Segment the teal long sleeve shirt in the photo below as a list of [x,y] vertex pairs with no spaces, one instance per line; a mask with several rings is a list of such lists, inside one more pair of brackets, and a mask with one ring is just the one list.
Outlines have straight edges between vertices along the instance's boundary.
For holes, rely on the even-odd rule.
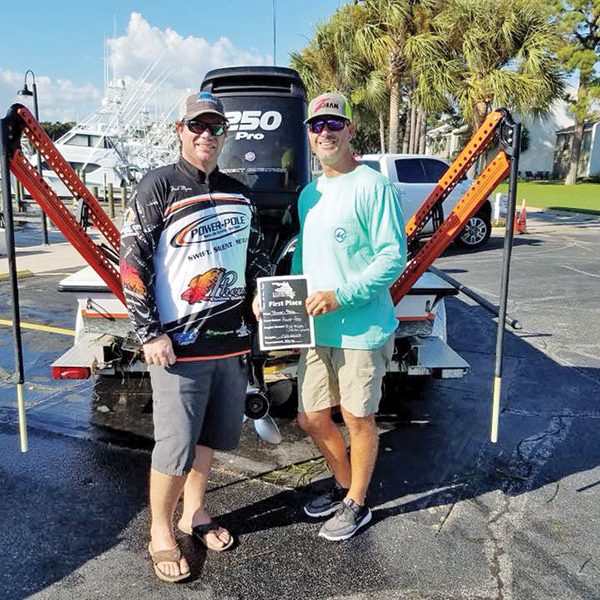
[[329,178],[323,175],[308,185],[301,193],[298,205],[300,224],[299,241],[293,258],[292,273],[307,275],[309,291],[334,290],[340,306],[337,311],[315,317],[315,335],[317,345],[358,349],[373,349],[385,343],[397,325],[389,289],[403,271],[406,263],[406,243],[404,223],[399,197],[392,183],[385,177],[365,165],[360,165],[349,173]]

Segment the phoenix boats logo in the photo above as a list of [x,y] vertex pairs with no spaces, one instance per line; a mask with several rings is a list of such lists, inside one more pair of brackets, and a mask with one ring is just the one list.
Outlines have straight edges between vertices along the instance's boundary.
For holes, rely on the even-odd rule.
[[233,287],[238,279],[238,274],[234,271],[229,271],[223,268],[212,268],[205,272],[190,279],[188,287],[181,295],[181,299],[187,301],[190,305],[201,302],[212,302],[232,300],[238,300],[245,297],[245,286]]
[[246,214],[231,211],[233,212],[225,212],[201,218],[194,221],[174,235],[170,242],[172,247],[182,247],[217,240],[237,233],[244,230],[248,227],[248,218]]

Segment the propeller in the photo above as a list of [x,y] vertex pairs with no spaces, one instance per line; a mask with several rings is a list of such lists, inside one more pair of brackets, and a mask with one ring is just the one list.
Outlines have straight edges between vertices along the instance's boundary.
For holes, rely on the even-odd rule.
[[269,413],[270,404],[265,385],[258,382],[255,366],[251,364],[251,370],[252,382],[249,383],[246,394],[244,421],[252,419],[255,430],[258,436],[265,441],[272,444],[279,444],[282,440],[282,436],[276,423]]
[[246,393],[246,399],[244,421],[252,420],[254,425],[255,430],[258,436],[265,441],[272,444],[279,444],[282,440],[282,436],[276,423],[272,417],[268,414],[269,410],[269,401],[265,392],[254,386],[249,386]]
[[282,437],[278,427],[273,418],[268,414],[261,419],[254,421],[254,428],[259,437],[265,441],[272,444],[278,444],[282,441]]

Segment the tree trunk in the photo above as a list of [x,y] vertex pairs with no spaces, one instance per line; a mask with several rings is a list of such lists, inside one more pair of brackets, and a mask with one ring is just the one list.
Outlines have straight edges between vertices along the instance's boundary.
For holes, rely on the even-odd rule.
[[409,149],[409,153],[414,153],[416,132],[416,125],[417,109],[416,105],[413,101],[411,104],[410,121],[410,126]]
[[485,100],[480,100],[475,103],[474,109],[476,121],[476,125],[474,129],[474,132],[482,125],[486,118],[488,113],[488,104]]
[[420,142],[418,153],[425,154],[426,150],[426,144],[427,122],[427,112],[422,109],[421,118]]
[[385,120],[383,112],[379,112],[379,123],[380,145],[380,151],[381,153],[385,153]]
[[574,130],[571,143],[571,149],[568,174],[565,179],[565,185],[572,185],[576,184],[579,162],[584,131],[584,119],[576,118]]
[[390,100],[389,129],[388,152],[391,153],[398,153],[398,139],[399,117],[400,86],[398,81],[393,81],[390,92]]
[[414,143],[413,152],[418,153],[419,151],[421,136],[422,110],[421,107],[417,107],[415,128]]
[[404,127],[402,149],[402,153],[406,154],[408,153],[410,130],[410,117],[409,119],[410,111],[409,112],[411,101],[409,100],[407,104],[404,116]]
[[[484,122],[488,112],[488,103],[482,100],[475,103],[474,110],[476,121],[473,131],[474,134]],[[484,163],[484,155],[482,152],[475,162],[469,169],[467,173],[469,178],[474,179],[480,172]]]

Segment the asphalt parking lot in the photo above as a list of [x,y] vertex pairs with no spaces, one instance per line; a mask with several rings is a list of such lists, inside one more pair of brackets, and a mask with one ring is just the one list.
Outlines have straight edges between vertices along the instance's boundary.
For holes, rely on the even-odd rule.
[[[597,541],[600,531],[600,439],[597,433],[600,411],[600,220],[577,216],[530,213],[528,234],[514,240],[509,312],[523,323],[523,330],[506,333],[499,443],[489,443],[489,414],[494,364],[495,319],[463,295],[448,301],[449,342],[472,366],[464,379],[428,382],[422,398],[401,398],[377,418],[381,429],[380,454],[369,497],[374,514],[373,523],[358,537],[337,545],[317,537],[318,525],[306,519],[300,507],[309,494],[325,482],[322,462],[291,420],[283,420],[284,442],[277,449],[257,440],[250,427],[245,428],[243,444],[235,453],[220,455],[207,498],[213,514],[239,536],[239,543],[230,553],[212,555],[182,539],[194,576],[177,587],[157,582],[146,554],[148,446],[108,437],[89,426],[90,382],[52,382],[48,377],[49,362],[71,343],[69,336],[24,330],[30,451],[20,454],[15,421],[11,329],[0,327],[0,499],[1,597],[47,599],[93,598],[312,599],[600,599],[600,558]],[[500,286],[502,232],[497,231],[486,249],[472,254],[450,251],[435,265],[496,303]],[[62,275],[47,273],[21,281],[21,308],[25,322],[72,328],[75,304],[53,290]],[[0,318],[9,319],[7,283],[0,283]]]

